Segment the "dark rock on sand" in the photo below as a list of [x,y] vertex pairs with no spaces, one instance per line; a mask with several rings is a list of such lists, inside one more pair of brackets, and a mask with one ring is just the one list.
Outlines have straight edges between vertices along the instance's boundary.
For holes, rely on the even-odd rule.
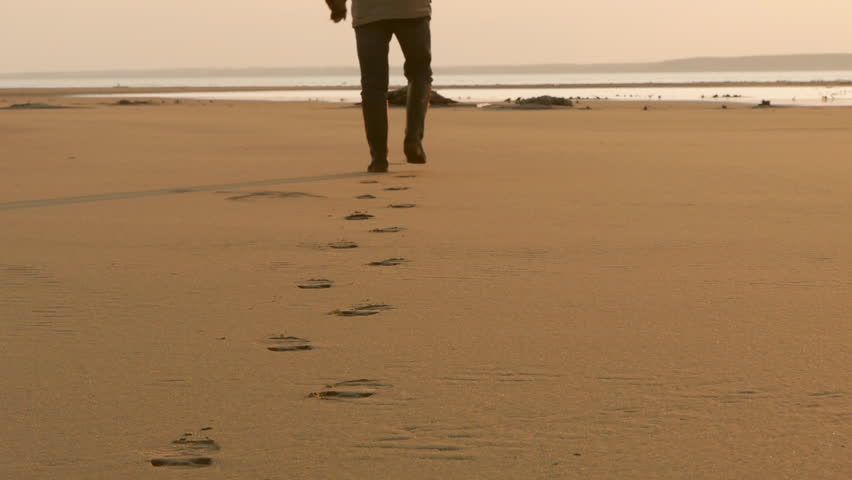
[[71,107],[52,105],[41,103],[24,103],[22,104],[14,104],[10,106],[6,107],[6,109],[15,110],[30,110],[53,109],[59,109],[74,108]]
[[513,102],[517,105],[533,105],[556,106],[564,106],[571,107],[575,104],[571,99],[560,97],[556,97],[548,95],[525,98],[518,98]]
[[560,107],[573,107],[575,102],[571,98],[557,97],[547,95],[527,98],[519,97],[513,100],[511,98],[507,99],[503,105],[496,105],[486,104],[480,108],[499,110],[547,110]]
[[[408,86],[393,90],[388,92],[388,100],[391,105],[400,106],[405,106],[407,102],[407,96]],[[434,91],[433,90],[430,100],[430,105],[435,106],[445,106],[458,104],[459,102],[453,100],[445,97]]]
[[123,99],[110,105],[119,106],[127,106],[146,105],[150,105],[154,103],[150,101],[140,100],[129,100]]

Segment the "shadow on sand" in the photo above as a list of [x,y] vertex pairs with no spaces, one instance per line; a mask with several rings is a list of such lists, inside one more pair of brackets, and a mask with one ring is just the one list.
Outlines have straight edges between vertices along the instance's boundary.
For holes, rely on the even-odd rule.
[[66,205],[71,204],[128,199],[222,190],[234,188],[308,183],[324,181],[364,177],[376,175],[366,172],[352,172],[336,174],[253,181],[227,184],[207,185],[123,192],[32,200],[6,202],[0,203],[0,210],[9,210]]

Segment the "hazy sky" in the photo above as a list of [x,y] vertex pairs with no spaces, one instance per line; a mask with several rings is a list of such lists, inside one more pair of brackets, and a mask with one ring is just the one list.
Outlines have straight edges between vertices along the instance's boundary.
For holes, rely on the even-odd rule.
[[[581,2],[569,0],[433,0],[433,47],[436,66],[538,63],[582,63],[650,61],[693,56],[727,56],[793,53],[836,53],[852,51],[852,0],[598,0]],[[331,23],[323,0],[0,0],[0,72],[109,69],[120,68],[289,66],[356,65],[352,25]],[[392,62],[400,63],[396,46]]]

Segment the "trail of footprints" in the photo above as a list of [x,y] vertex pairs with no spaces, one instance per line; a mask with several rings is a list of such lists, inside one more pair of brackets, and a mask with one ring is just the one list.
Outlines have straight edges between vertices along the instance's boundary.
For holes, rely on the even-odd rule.
[[[148,460],[153,467],[168,468],[197,468],[211,466],[214,462],[213,454],[221,449],[219,444],[205,434],[212,427],[204,427],[197,433],[186,432],[163,449],[158,451]],[[327,401],[355,401],[371,397],[392,387],[379,380],[363,378],[328,384],[316,391],[308,393],[307,398]],[[268,336],[264,342],[268,351],[278,353],[293,353],[317,350],[309,339],[282,334]],[[332,310],[327,314],[342,317],[363,317],[372,316],[394,308],[391,304],[370,303]],[[298,289],[305,290],[325,290],[333,288],[335,281],[323,278],[312,278],[295,283]],[[264,191],[229,197],[228,200],[240,200],[275,197],[284,197],[286,192],[268,192]],[[339,250],[350,250],[359,248],[358,243],[346,240],[328,243],[329,248]],[[366,265],[373,266],[397,266],[409,261],[403,258],[389,258],[384,260],[371,262]],[[356,211],[344,217],[347,221],[362,221],[372,219],[376,217],[368,212]],[[393,226],[368,230],[372,233],[398,233],[404,231],[403,227]],[[414,204],[407,203],[390,204],[389,208],[414,208]],[[383,188],[385,191],[394,192],[410,190],[407,186]],[[371,194],[365,194],[355,198],[366,200],[378,198]],[[378,180],[364,180],[361,184],[379,184]],[[416,175],[398,175],[397,178],[414,178]],[[291,196],[300,196],[308,194],[295,194]]]
[[[308,394],[309,398],[324,400],[344,401],[349,400],[357,400],[371,397],[392,386],[383,383],[379,380],[365,379],[356,379],[325,385],[324,389]],[[377,303],[370,303],[332,310],[327,314],[342,317],[364,317],[377,315],[384,311],[394,309],[392,305]],[[330,288],[333,282],[326,280],[311,280],[298,286],[303,289],[319,289]],[[401,265],[409,260],[402,258],[388,258],[388,259],[371,262],[367,266],[381,266],[388,267]],[[344,217],[347,221],[362,221],[376,218],[372,214],[362,211],[356,211]],[[294,343],[281,346],[286,349],[277,351],[297,351],[296,348],[311,348],[307,341],[287,340]],[[332,249],[352,249],[358,247],[357,243],[346,241],[341,241],[329,244]],[[396,226],[370,229],[370,233],[396,233],[403,232],[404,228]],[[409,186],[393,186],[382,189],[389,192],[397,192],[411,190]],[[416,205],[409,203],[392,203],[389,208],[412,208]],[[362,194],[355,198],[361,200],[373,200],[379,198],[372,194]],[[378,180],[363,180],[360,184],[379,184]],[[397,178],[414,178],[416,175],[398,175]]]
[[[365,379],[356,379],[325,385],[325,389],[310,393],[307,397],[323,400],[356,400],[370,397],[391,386],[377,380]],[[267,350],[274,352],[302,352],[315,349],[309,340],[298,337],[281,335],[267,337]],[[394,308],[389,304],[370,303],[332,310],[327,314],[342,317],[363,317],[372,316]],[[304,290],[324,290],[334,287],[334,281],[326,279],[310,279],[296,284],[298,288]],[[395,257],[368,263],[369,266],[393,267],[408,262],[407,259]],[[360,248],[356,242],[341,240],[327,244],[331,249],[346,250]],[[365,221],[376,217],[365,211],[354,211],[343,218],[348,221]],[[369,233],[399,233],[406,229],[397,226],[370,229]],[[410,186],[390,186],[382,189],[388,192],[398,192],[410,190]],[[391,203],[388,208],[406,209],[415,207],[414,203]],[[354,198],[361,200],[371,200],[378,198],[372,194],[363,194]],[[364,180],[359,183],[367,185],[381,183],[376,180]],[[416,175],[398,175],[397,178],[414,178]]]
[[[338,401],[357,400],[371,397],[391,387],[379,380],[367,379],[354,379],[326,385],[322,390],[309,393],[307,398]],[[394,309],[392,305],[377,303],[370,303],[332,310],[327,314],[342,317],[364,317],[377,315],[384,311]],[[267,339],[273,344],[267,347],[271,352],[295,352],[313,350],[310,341],[301,338],[281,335]],[[325,279],[311,279],[298,284],[298,288],[306,290],[321,290],[331,288],[335,282]],[[409,260],[395,257],[383,260],[371,262],[366,265],[389,267],[401,265]],[[348,221],[364,221],[372,219],[376,216],[364,211],[355,211],[343,218]],[[357,243],[345,240],[329,243],[329,248],[341,250],[359,248]],[[393,226],[369,230],[370,233],[398,233],[404,231],[403,227]],[[396,192],[411,190],[409,186],[384,187],[383,191]],[[388,207],[405,209],[416,207],[411,203],[392,203]],[[378,198],[372,194],[362,194],[355,198],[361,200],[373,200]],[[379,184],[378,180],[363,180],[360,184]],[[416,175],[398,175],[397,178],[414,178]]]

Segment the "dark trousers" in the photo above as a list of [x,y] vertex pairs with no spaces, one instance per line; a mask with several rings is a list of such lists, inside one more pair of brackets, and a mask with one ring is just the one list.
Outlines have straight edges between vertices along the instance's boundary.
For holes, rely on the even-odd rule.
[[392,36],[396,36],[405,58],[404,73],[410,83],[423,83],[432,85],[430,19],[426,17],[414,19],[384,20],[359,26],[355,29],[358,54],[361,71],[362,100],[367,101],[386,98],[389,81],[389,66],[388,62],[389,46]]
[[358,56],[361,70],[362,102],[367,137],[374,160],[381,160],[382,156],[387,157],[387,95],[389,84],[389,47],[392,37],[396,36],[405,58],[404,71],[410,90],[424,91],[430,88],[432,83],[430,18],[385,20],[355,27]]

